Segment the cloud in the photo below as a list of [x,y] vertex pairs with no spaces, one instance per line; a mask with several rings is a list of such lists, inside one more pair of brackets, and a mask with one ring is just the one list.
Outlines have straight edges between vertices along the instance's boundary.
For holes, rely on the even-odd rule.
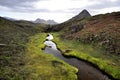
[[120,4],[119,6],[120,2],[119,0],[100,0],[98,1],[99,0],[94,0],[92,1],[97,1],[98,2],[98,3],[88,6],[84,7],[87,9],[94,15],[98,14],[107,13],[109,12],[120,11]]
[[7,10],[5,11],[18,12],[23,12],[28,13],[26,12],[30,13],[29,12],[35,13],[36,12],[40,12],[44,13],[47,12],[52,13],[50,12],[61,13],[77,13],[84,9],[87,9],[91,11],[99,10],[104,8],[113,7],[120,7],[120,1],[118,0],[11,0],[13,1],[9,0],[0,0],[0,9],[4,11]]
[[107,0],[101,1],[103,0],[99,1],[98,2],[98,3],[93,5],[87,6],[87,8],[92,9],[101,9],[111,7],[120,7],[119,3],[120,5],[120,1],[114,1],[113,3],[113,0]]
[[41,0],[0,0],[0,10],[5,11],[18,12],[23,12],[27,13],[32,12],[49,12],[49,10],[47,9],[35,9],[33,5],[38,1],[43,1]]
[[[87,0],[85,1],[89,3],[83,5],[85,6],[82,7],[78,6],[80,7],[76,7],[70,8],[66,11],[73,13],[73,14],[78,13],[76,14],[80,13],[83,9],[86,9],[93,15],[105,13],[111,12],[120,11],[120,4],[119,6],[120,2],[119,0]],[[73,0],[76,1],[80,4],[79,2],[82,2],[79,0]]]
[[120,11],[120,0],[0,0],[0,7],[1,15],[6,16],[10,16],[14,18],[18,18],[29,19],[41,18],[46,19],[53,19],[57,21],[62,22],[69,19],[74,16],[80,13],[83,9],[87,9],[92,15],[104,13],[115,11]]
[[39,0],[0,0],[0,5],[6,7],[12,8],[23,7],[33,7],[29,4],[34,2],[37,1]]

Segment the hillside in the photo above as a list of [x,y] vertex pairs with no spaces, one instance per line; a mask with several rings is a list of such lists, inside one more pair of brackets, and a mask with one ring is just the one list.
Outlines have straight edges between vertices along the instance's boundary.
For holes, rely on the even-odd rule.
[[[77,20],[79,19],[75,18],[76,16],[71,19],[61,24],[53,26],[50,26],[45,29],[46,32],[53,31],[61,31],[64,33],[60,36],[62,36],[62,38],[67,39],[75,39],[80,41],[84,43],[93,43],[91,44],[95,43],[96,45],[96,43],[104,48],[104,50],[110,53],[116,54],[120,54],[120,47],[119,49],[120,45],[119,46],[120,42],[120,12],[114,12],[112,13],[102,14],[90,17],[91,16],[81,19]],[[74,20],[72,19],[74,18]]]
[[120,12],[112,12],[114,13],[110,13],[102,15],[97,15],[85,20],[80,21],[78,24],[75,24],[70,26],[66,29],[67,33],[65,33],[61,36],[64,38],[69,39],[74,39],[79,40],[85,43],[96,43],[104,47],[104,49],[110,53],[119,54],[120,54],[120,47],[119,49],[120,45],[119,46],[120,42]]
[[[0,17],[0,80],[8,80],[13,79],[15,80],[16,78],[19,79],[20,71],[20,67],[21,67],[25,64],[24,61],[24,55],[26,46],[25,45],[27,41],[28,43],[28,37],[35,34],[35,33],[40,32],[36,27],[32,25],[33,26],[19,25],[15,23],[17,22],[10,21],[4,18]],[[39,26],[39,28],[43,28],[41,27]]]
[[10,41],[14,42],[14,39],[16,43],[18,37],[19,39],[21,35],[22,36],[24,40],[24,36],[29,36],[31,34],[36,34],[34,33],[39,32],[38,28],[42,28],[42,26],[34,24],[34,23],[27,22],[23,21],[24,22],[16,21],[10,21],[1,17],[0,18],[0,43],[6,43],[6,44],[10,43]]
[[[101,14],[94,16],[84,17],[86,18],[80,19],[78,20],[77,18],[73,20],[74,19],[71,19],[63,23],[53,26],[49,26],[44,29],[45,32],[59,32],[61,39],[60,39],[62,42],[61,41],[59,45],[61,45],[63,41],[64,42],[65,47],[63,49],[63,45],[59,48],[64,50],[63,51],[63,52],[67,50],[72,50],[68,53],[64,53],[65,56],[75,57],[79,59],[82,59],[93,64],[99,68],[100,69],[111,75],[111,76],[115,78],[115,80],[119,80],[120,78],[119,74],[120,75],[118,71],[120,70],[120,12],[113,12],[111,13]],[[112,80],[114,80],[113,78]]]

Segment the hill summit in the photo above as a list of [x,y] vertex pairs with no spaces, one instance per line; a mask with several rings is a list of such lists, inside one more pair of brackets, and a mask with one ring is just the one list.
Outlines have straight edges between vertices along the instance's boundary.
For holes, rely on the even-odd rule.
[[70,20],[74,21],[72,20],[81,20],[87,17],[91,17],[91,14],[85,9],[83,10],[77,15],[70,19]]

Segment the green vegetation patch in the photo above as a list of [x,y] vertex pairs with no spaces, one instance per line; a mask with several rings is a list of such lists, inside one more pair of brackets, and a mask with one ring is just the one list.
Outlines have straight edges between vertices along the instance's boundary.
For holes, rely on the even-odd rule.
[[[52,55],[47,54],[43,52],[42,51],[41,49],[44,45],[43,44],[43,42],[46,36],[46,34],[42,34],[42,33],[35,36],[32,35],[34,35],[41,32],[44,25],[35,24],[23,21],[15,22],[7,20],[1,17],[0,18],[0,80],[77,80],[76,72],[77,74],[77,68],[71,66],[61,60],[56,58]],[[29,38],[27,38],[31,36],[34,36],[30,38]],[[30,41],[28,40],[30,39]],[[28,42],[29,41],[29,44]]]
[[[99,68],[103,70],[112,76],[117,79],[120,79],[120,56],[118,56],[106,53],[107,52],[101,51],[103,50],[98,47],[100,46],[93,45],[95,46],[88,44],[84,44],[80,42],[75,40],[71,40],[70,42],[70,40],[66,40],[60,39],[60,34],[58,33],[53,33],[54,37],[55,37],[55,41],[60,49],[63,51],[64,55],[70,56],[74,56],[81,59],[88,61],[94,64],[99,67]],[[66,53],[65,54],[66,50],[68,50],[71,52]]]
[[25,78],[28,80],[77,80],[77,76],[76,74],[78,70],[76,70],[78,69],[69,65],[63,61],[59,59],[54,57],[53,55],[44,53],[41,49],[41,47],[42,49],[44,45],[43,42],[45,40],[46,34],[40,33],[42,34],[35,35],[37,36],[30,37],[30,40],[28,44],[27,43],[27,48],[25,56],[24,54],[25,58],[25,66],[23,68],[26,74]]

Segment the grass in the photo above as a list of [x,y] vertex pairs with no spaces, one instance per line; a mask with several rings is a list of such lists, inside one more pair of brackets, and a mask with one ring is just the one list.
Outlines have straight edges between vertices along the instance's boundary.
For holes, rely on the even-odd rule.
[[12,21],[7,20],[1,17],[0,18],[0,44],[7,44],[4,46],[0,46],[0,80],[22,80],[24,76],[24,72],[23,67],[25,63],[24,58],[24,54],[25,44],[27,43],[28,39],[28,37],[37,33],[36,28],[33,26],[28,26],[28,27],[24,25],[19,26],[17,25]]
[[24,55],[25,57],[25,63],[26,63],[23,69],[25,69],[23,70],[27,72],[25,73],[28,73],[26,77],[27,79],[28,80],[49,80],[47,79],[52,80],[77,80],[77,78],[76,74],[78,70],[76,70],[78,69],[69,65],[63,61],[54,57],[53,55],[47,54],[43,52],[42,53],[41,47],[42,49],[44,45],[43,42],[45,40],[46,34],[40,33],[42,34],[39,34],[35,36],[31,37],[29,43],[28,42],[27,47],[26,54]]
[[[76,74],[78,71],[78,69],[72,66],[57,58],[52,55],[44,53],[41,49],[44,45],[43,42],[46,36],[46,34],[42,33],[35,35],[29,38],[29,42],[26,45],[24,44],[26,50],[18,53],[9,53],[2,55],[1,53],[0,60],[1,60],[0,62],[2,65],[1,64],[0,73],[0,80],[77,80],[77,76]],[[2,48],[6,50],[7,48],[8,47],[4,48]],[[9,46],[8,49],[9,51]],[[2,49],[1,47],[0,49]],[[1,63],[5,63],[3,64]]]
[[[24,22],[18,23],[4,19],[5,18],[0,17],[0,44],[7,44],[4,46],[0,46],[0,80],[77,80],[77,78],[76,74],[78,70],[74,67],[69,65],[61,60],[56,58],[52,55],[47,54],[42,52],[41,49],[44,46],[43,43],[44,40],[46,35],[41,33],[35,36],[32,35],[34,35],[41,32],[43,25],[39,25],[39,23],[37,26],[33,24]],[[31,36],[34,36],[30,38],[27,38]],[[29,39],[30,39],[29,44],[28,41]]]
[[59,35],[61,34],[57,33],[53,33],[53,34],[55,38],[55,40],[54,40],[57,44],[59,48],[63,51],[68,50],[72,50],[71,52],[63,54],[69,56],[74,56],[81,59],[88,61],[94,64],[100,68],[102,70],[106,72],[116,79],[120,79],[120,56],[118,56],[106,53],[101,49],[97,46],[95,46],[88,44],[84,44],[78,41],[73,41],[75,40],[70,41],[66,40],[62,41],[64,40],[60,39]]

